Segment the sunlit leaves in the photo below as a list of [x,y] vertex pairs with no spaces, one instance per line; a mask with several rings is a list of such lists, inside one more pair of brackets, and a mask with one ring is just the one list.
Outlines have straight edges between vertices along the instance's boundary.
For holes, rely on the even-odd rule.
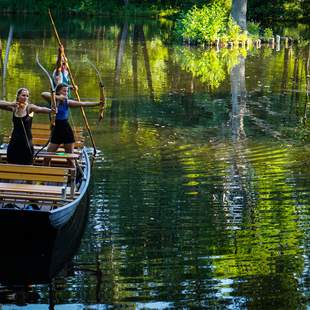
[[194,77],[198,78],[202,82],[209,86],[211,90],[214,90],[220,86],[223,81],[228,75],[233,67],[238,63],[238,56],[240,55],[241,51],[237,49],[227,50],[229,49],[221,49],[219,52],[214,49],[203,50],[191,49],[187,47],[180,47],[176,56],[180,64],[182,69],[192,73]]
[[184,40],[196,42],[200,43],[211,42],[218,38],[225,32],[227,19],[227,12],[221,8],[215,3],[199,8],[195,6],[181,17],[177,23],[177,32]]

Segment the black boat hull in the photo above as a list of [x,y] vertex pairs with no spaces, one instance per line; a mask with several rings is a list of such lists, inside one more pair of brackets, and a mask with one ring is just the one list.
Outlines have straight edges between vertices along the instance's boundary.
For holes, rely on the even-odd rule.
[[0,214],[0,284],[14,284],[45,283],[50,281],[66,264],[74,254],[79,246],[87,219],[89,203],[88,187],[90,179],[90,167],[88,157],[86,158],[86,172],[83,186],[81,188],[81,193],[77,199],[68,206],[63,207],[66,210],[57,210],[53,212],[36,211],[28,210],[6,209],[2,208]]
[[[66,264],[72,257],[78,249],[87,219],[88,209],[88,195],[85,195],[74,215],[62,228],[56,229],[50,225],[49,219],[43,217],[41,223],[29,221],[27,221],[27,217],[20,216],[19,221],[14,221],[20,225],[16,228],[9,225],[1,225],[0,230],[1,237],[0,238],[0,283],[3,284],[9,283],[14,284],[45,283],[50,281]],[[30,230],[26,222],[34,224]]]

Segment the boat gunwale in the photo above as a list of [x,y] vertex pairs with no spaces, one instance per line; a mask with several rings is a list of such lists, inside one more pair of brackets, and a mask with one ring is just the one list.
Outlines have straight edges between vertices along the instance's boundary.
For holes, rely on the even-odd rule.
[[86,192],[88,188],[90,181],[90,163],[88,155],[86,150],[85,147],[82,150],[85,161],[86,167],[85,169],[86,173],[86,177],[87,178],[83,179],[81,186],[83,187],[82,190],[78,196],[72,201],[57,208],[52,210],[46,211],[47,213],[54,214],[56,213],[64,210],[71,207],[72,205],[76,204],[82,199]]

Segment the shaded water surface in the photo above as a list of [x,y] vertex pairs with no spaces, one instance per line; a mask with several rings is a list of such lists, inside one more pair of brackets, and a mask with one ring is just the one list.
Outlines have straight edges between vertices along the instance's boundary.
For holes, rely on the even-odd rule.
[[[97,76],[87,62],[87,58],[97,65],[104,81],[108,99],[103,123],[97,124],[97,109],[89,109],[87,113],[99,153],[93,172],[89,220],[81,245],[69,268],[56,276],[52,284],[28,286],[24,296],[30,308],[37,304],[47,305],[52,299],[54,304],[71,304],[75,308],[103,309],[121,306],[130,309],[201,309],[308,309],[310,296],[309,257],[310,177],[309,88],[310,46],[229,50],[209,50],[172,45],[168,40],[171,25],[167,23],[139,21],[128,22],[103,19],[94,20],[67,20],[59,28],[83,99],[96,99],[99,93]],[[15,20],[6,17],[1,20],[2,55],[4,60],[10,24],[15,23],[5,81],[2,77],[2,96],[13,101],[16,88],[26,85],[32,90],[32,102],[43,104],[39,94],[48,87],[47,81],[34,62],[38,50],[41,62],[51,71],[56,57],[56,42],[45,19]],[[11,117],[6,111],[0,111],[0,131],[1,139],[9,132]],[[71,121],[74,125],[83,124],[78,111],[73,111]],[[17,303],[13,298],[3,299],[2,304]],[[2,295],[11,294],[11,289],[2,286]],[[43,117],[37,116],[38,120],[48,121]]]

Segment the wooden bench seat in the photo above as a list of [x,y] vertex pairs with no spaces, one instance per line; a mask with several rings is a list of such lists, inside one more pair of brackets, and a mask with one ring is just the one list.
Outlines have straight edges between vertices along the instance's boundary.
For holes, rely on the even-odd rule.
[[[50,136],[50,131],[43,131],[36,129],[37,130],[32,130],[32,134],[33,138],[39,138],[48,140]],[[75,139],[75,140],[84,142],[85,138],[84,138],[83,134],[78,133],[74,133]]]
[[[32,141],[34,145],[42,146],[46,144],[48,141],[50,137],[50,124],[46,124],[34,123],[32,125],[32,137],[33,137]],[[83,134],[83,128],[81,127],[75,127],[77,128],[73,128],[74,136],[76,141],[75,144],[75,148],[79,148],[83,147],[85,140],[85,138]],[[5,143],[9,143],[10,137],[9,133],[8,135],[4,135],[3,142]]]
[[42,166],[22,165],[0,164],[0,198],[4,199],[7,198],[23,199],[27,200],[49,200],[58,201],[62,200],[73,199],[75,195],[75,169],[59,167],[48,167]]
[[[50,125],[48,124],[33,124],[32,127],[32,134],[33,138],[49,139],[48,138],[50,137]],[[85,138],[83,134],[84,132],[82,127],[75,127],[71,129],[73,129],[75,140],[78,142],[84,142],[85,140]]]
[[[68,165],[68,161],[66,158],[56,157],[56,155],[54,159],[53,156],[50,160],[50,165],[52,166],[56,166],[67,167]],[[43,165],[44,160],[44,156],[41,155],[47,152],[43,150],[42,150],[34,160],[34,164],[37,165]],[[5,149],[0,149],[0,163],[7,163],[7,150]],[[78,155],[80,156],[81,154],[79,150],[77,148],[73,154]],[[80,159],[75,162],[80,166],[82,166],[82,163]],[[41,149],[35,147],[35,154],[38,149]],[[57,152],[56,154],[61,154],[61,152]],[[60,148],[59,150],[62,151],[60,150],[64,151],[64,150]]]
[[19,194],[11,193],[6,193],[4,194],[0,192],[0,199],[5,199],[24,200],[51,201],[67,201],[69,202],[71,200],[63,199],[64,198],[57,196],[59,195],[52,195],[52,194],[44,196],[40,195],[38,196],[31,194],[25,194],[17,193]]
[[[46,144],[47,144],[48,140],[49,140],[49,136],[45,137],[36,137],[34,135],[32,141],[33,145],[42,146]],[[76,140],[74,144],[74,147],[77,148],[82,148],[84,145],[84,140]],[[9,143],[11,137],[5,136],[3,140],[4,143]]]
[[[49,132],[50,128],[50,124],[44,123],[33,123],[32,126],[32,130],[36,129],[43,130],[48,130]],[[78,126],[74,126],[73,128],[75,132],[79,132],[80,133],[84,131],[83,128],[84,127]]]
[[59,186],[46,185],[28,184],[8,183],[4,183],[0,182],[0,191],[2,192],[19,193],[27,193],[31,194],[34,193],[38,193],[42,194],[42,196],[47,194],[50,195],[54,195],[61,196],[64,194],[69,194],[70,196],[70,188]]
[[[58,195],[54,193],[45,193],[43,196],[40,192],[40,195],[35,195],[36,192],[33,193],[28,191],[26,192],[19,191],[15,192],[11,191],[1,192],[1,189],[0,191],[0,199],[19,200],[25,200],[48,201],[58,201],[69,202],[73,200],[71,199],[65,199]],[[75,197],[79,195],[81,193],[77,192],[76,191],[75,196]]]
[[[41,146],[45,145],[48,141],[49,137],[44,138],[38,137],[33,137],[32,141],[34,145],[38,145]],[[78,140],[77,139],[74,143],[74,147],[77,148],[82,148],[84,145],[84,141]]]

